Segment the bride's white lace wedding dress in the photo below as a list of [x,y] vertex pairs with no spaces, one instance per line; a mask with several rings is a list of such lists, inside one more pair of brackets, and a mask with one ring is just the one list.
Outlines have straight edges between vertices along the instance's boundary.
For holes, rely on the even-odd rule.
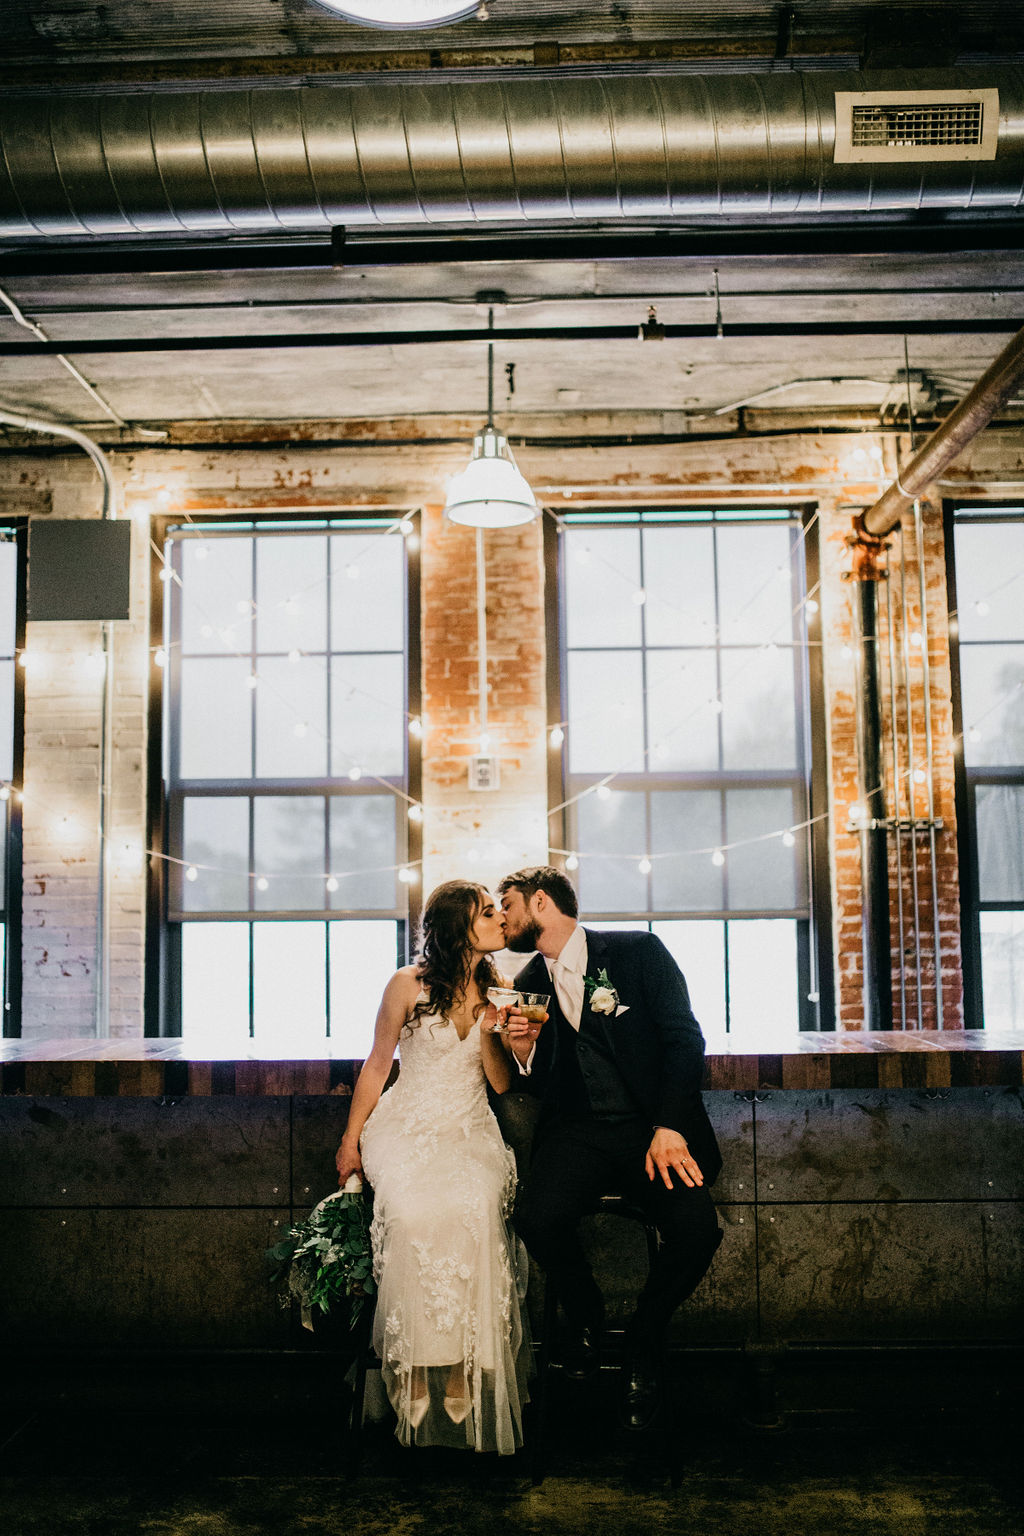
[[[405,1444],[437,1444],[511,1453],[522,1443],[522,1406],[527,1400],[529,1336],[525,1321],[526,1254],[509,1223],[515,1188],[515,1164],[488,1103],[478,1027],[462,1041],[452,1023],[433,1014],[402,1030],[399,1078],[368,1117],[360,1140],[364,1171],[375,1193],[371,1234],[378,1295],[372,1336],[388,1395],[398,1417],[397,1437]],[[424,1385],[430,1398],[423,1413]]]

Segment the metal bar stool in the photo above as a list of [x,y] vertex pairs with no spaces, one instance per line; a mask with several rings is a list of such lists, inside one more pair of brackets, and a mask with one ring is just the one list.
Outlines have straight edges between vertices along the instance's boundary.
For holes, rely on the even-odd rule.
[[[563,1369],[561,1362],[553,1357],[558,1324],[558,1300],[554,1286],[548,1281],[545,1286],[545,1297],[538,1351],[537,1375],[533,1409],[532,1443],[530,1456],[532,1482],[535,1487],[543,1481],[546,1463],[550,1373]],[[642,1227],[645,1237],[649,1273],[658,1254],[659,1240],[655,1225],[639,1207],[618,1194],[600,1195],[586,1215],[611,1215],[635,1222]],[[664,1408],[660,1417],[664,1448],[673,1488],[679,1485],[680,1471],[675,1458],[674,1411],[673,1394],[666,1385]],[[618,1370],[622,1362],[622,1349],[612,1361],[602,1360],[601,1371]],[[606,1330],[602,1344],[612,1336]]]

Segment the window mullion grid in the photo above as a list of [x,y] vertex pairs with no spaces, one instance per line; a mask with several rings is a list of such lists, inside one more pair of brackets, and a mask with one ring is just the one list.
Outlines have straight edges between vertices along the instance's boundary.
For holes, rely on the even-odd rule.
[[[647,652],[646,601],[640,605],[640,628],[641,690],[642,703],[641,724],[642,756],[645,785],[643,792],[644,820],[644,843],[643,856],[649,860],[652,846],[652,817],[651,798],[647,784],[650,775],[652,746],[650,726],[650,703]],[[639,555],[639,576],[641,593],[646,593],[646,574],[644,529],[642,522],[637,531]],[[653,916],[653,867],[644,877],[647,912]]]
[[[711,528],[712,544],[712,564],[715,677],[716,700],[724,706],[722,667],[722,641],[719,566],[718,529],[714,523]],[[726,789],[724,783],[724,708],[715,711],[715,719],[719,781],[720,827],[720,844],[724,847],[727,841]],[[725,1026],[728,1033],[730,1025],[729,926],[727,916],[723,921],[723,950],[725,1001]],[[722,912],[727,914],[729,909],[728,886],[728,860],[720,869]]]

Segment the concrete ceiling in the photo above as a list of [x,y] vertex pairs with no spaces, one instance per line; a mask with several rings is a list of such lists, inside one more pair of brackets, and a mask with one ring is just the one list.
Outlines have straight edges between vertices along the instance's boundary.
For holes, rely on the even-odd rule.
[[[141,426],[202,438],[213,422],[364,422],[428,420],[433,432],[481,414],[486,402],[486,324],[494,308],[496,403],[511,430],[537,436],[599,431],[719,432],[805,419],[809,424],[895,422],[909,401],[921,420],[943,415],[1024,321],[1024,276],[1018,223],[987,230],[984,219],[916,226],[910,217],[896,226],[862,221],[871,238],[829,247],[777,229],[759,246],[756,226],[675,256],[657,248],[645,227],[632,254],[604,243],[607,226],[575,231],[558,259],[535,260],[530,247],[492,246],[487,260],[374,260],[361,264],[357,249],[336,268],[325,245],[301,259],[278,242],[232,255],[230,242],[146,243],[5,241],[0,248],[0,345],[50,339],[98,393],[106,411],[55,354],[3,357],[0,405],[94,426],[124,439]],[[780,6],[733,0],[701,7],[646,4],[551,6],[491,0],[489,17],[428,33],[387,34],[350,25],[311,0],[169,1],[165,3],[7,0],[1,87],[38,93],[164,89],[247,83],[259,70],[304,79],[326,58],[345,68],[462,77],[469,71],[678,68],[857,68],[873,50],[896,47],[901,63],[956,61],[1024,57],[1018,1],[899,7],[816,0],[787,21]],[[627,335],[501,340],[503,329],[580,330],[623,326]],[[700,334],[641,342],[636,334],[652,305],[661,324],[702,328]],[[267,349],[200,350],[190,338],[293,338]],[[82,352],[82,344],[122,339],[166,350]],[[303,346],[324,333],[345,333],[367,345]],[[475,334],[471,341],[423,339],[438,331]],[[1024,419],[1015,404],[1003,416]]]

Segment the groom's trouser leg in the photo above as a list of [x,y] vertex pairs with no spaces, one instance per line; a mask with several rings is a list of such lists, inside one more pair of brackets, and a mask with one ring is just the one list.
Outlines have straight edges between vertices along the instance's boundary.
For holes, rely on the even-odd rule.
[[597,1197],[609,1188],[608,1160],[590,1132],[573,1122],[558,1122],[542,1129],[532,1156],[529,1176],[519,1194],[513,1224],[555,1290],[571,1327],[599,1326],[603,1312],[603,1300],[581,1246],[578,1229],[581,1217],[592,1209]]
[[652,1183],[643,1175],[624,1190],[653,1219],[660,1236],[659,1254],[640,1297],[628,1330],[631,1346],[638,1352],[660,1353],[673,1312],[695,1289],[708,1270],[723,1236],[710,1192],[706,1188],[685,1186],[673,1176],[673,1188],[668,1190],[659,1177]]

